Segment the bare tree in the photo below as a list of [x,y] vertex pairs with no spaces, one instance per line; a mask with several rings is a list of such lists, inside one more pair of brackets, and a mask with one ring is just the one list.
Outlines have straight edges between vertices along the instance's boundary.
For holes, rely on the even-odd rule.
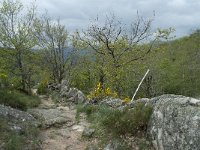
[[[153,38],[153,34],[151,31],[151,27],[152,19],[146,19],[146,20],[138,15],[135,21],[128,27],[121,22],[117,20],[115,16],[113,15],[106,18],[105,22],[103,25],[100,23],[98,18],[89,27],[83,34],[79,36],[79,40],[83,42],[90,48],[94,51],[95,55],[101,59],[104,66],[110,66],[113,73],[113,78],[115,78],[118,74],[119,69],[126,67],[134,62],[141,59],[147,54],[151,51],[153,44],[156,40],[156,38]],[[100,82],[105,82],[101,79],[105,77],[105,72],[101,73],[100,78]],[[119,79],[114,80],[119,88],[120,86]],[[118,89],[119,94],[121,89]],[[148,41],[151,40],[151,42]],[[103,70],[105,69],[100,69]]]

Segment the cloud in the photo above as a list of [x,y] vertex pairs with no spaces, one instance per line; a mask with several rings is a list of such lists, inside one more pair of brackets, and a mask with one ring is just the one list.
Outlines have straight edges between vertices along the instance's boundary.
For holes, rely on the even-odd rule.
[[[133,21],[136,15],[137,11],[143,16],[148,18],[153,16],[153,12],[155,11],[155,20],[153,24],[153,28],[155,29],[159,27],[164,28],[174,27],[176,30],[176,35],[179,37],[187,34],[199,27],[200,23],[200,18],[199,20],[200,13],[199,8],[200,10],[200,1],[196,0],[151,0],[40,0],[42,1],[37,0],[36,2],[39,10],[42,12],[46,9],[51,17],[52,16],[55,19],[60,18],[63,24],[65,24],[69,31],[73,31],[78,28],[79,29],[83,29],[87,27],[90,21],[98,16],[104,18],[106,14],[114,13],[117,16],[126,24],[128,24]],[[26,1],[28,0],[23,0],[25,3],[31,3]]]

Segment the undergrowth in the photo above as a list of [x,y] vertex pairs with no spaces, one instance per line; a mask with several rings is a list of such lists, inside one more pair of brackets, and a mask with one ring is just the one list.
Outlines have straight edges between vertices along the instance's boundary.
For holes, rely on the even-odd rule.
[[[131,136],[140,137],[145,136],[149,120],[152,113],[152,107],[150,106],[146,106],[142,103],[138,103],[133,109],[126,108],[122,109],[114,109],[106,106],[92,105],[81,106],[81,105],[77,106],[77,113],[76,117],[78,121],[80,113],[86,113],[88,121],[92,123],[92,127],[96,129],[95,133],[97,137],[101,141],[101,145],[105,145],[110,139],[116,139],[120,141],[125,145],[123,146],[127,145],[125,140],[126,138]],[[144,149],[146,148],[142,148],[140,149]]]
[[27,95],[27,94],[17,91],[9,90],[0,90],[0,104],[3,104],[7,106],[11,106],[11,107],[23,110],[25,110],[29,108],[36,107],[40,104],[40,99],[36,96]]

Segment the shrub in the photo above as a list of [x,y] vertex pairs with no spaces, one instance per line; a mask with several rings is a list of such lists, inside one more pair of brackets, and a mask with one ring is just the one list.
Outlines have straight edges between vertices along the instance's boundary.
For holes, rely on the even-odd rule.
[[139,133],[137,132],[141,132],[146,131],[149,120],[152,113],[152,108],[149,106],[144,106],[144,104],[140,103],[133,108],[135,109],[129,109],[127,108],[123,110],[114,110],[114,109],[109,112],[109,111],[105,113],[106,117],[103,117],[101,123],[103,127],[105,127],[106,130],[113,133],[113,134],[120,135],[131,134],[133,135]]
[[44,80],[40,82],[38,86],[37,93],[40,94],[46,94],[47,93],[48,81],[46,80]]
[[[142,138],[137,138],[138,136],[141,137],[145,135],[147,127],[150,117],[152,113],[152,107],[150,106],[146,106],[142,103],[138,103],[133,109],[124,108],[123,110],[115,109],[107,106],[97,105],[91,105],[83,106],[79,105],[77,108],[77,120],[79,119],[79,115],[82,111],[83,112],[87,114],[87,118],[91,123],[93,128],[95,128],[95,137],[98,138],[99,144],[98,142],[98,147],[104,147],[108,144],[108,140],[109,141],[117,140],[120,141],[119,145],[119,149],[134,149],[132,148],[136,146],[135,145],[139,146],[141,150],[144,149],[150,149],[151,145],[145,143],[146,139],[145,137],[143,144],[141,141]],[[132,135],[137,140],[132,143],[131,139]]]
[[146,131],[149,120],[152,113],[152,107],[150,106],[146,106],[142,103],[138,103],[133,109],[124,108],[123,110],[115,109],[109,107],[103,106],[91,105],[83,107],[79,107],[77,110],[77,113],[84,112],[87,114],[88,118],[91,122],[104,130],[108,133],[110,133],[115,136],[119,137],[122,135],[130,134],[134,135],[138,133],[139,132],[144,132]]
[[11,107],[23,110],[27,110],[25,109],[30,108],[38,106],[40,103],[40,99],[36,96],[32,96],[22,93],[21,93],[17,91],[4,90],[0,90],[0,104],[5,104],[3,105],[11,106]]
[[87,95],[87,97],[90,101],[92,99],[100,100],[106,97],[118,97],[118,94],[114,91],[112,91],[112,89],[108,87],[107,88],[103,88],[102,84],[100,83],[98,83],[96,87],[91,91],[89,95]]

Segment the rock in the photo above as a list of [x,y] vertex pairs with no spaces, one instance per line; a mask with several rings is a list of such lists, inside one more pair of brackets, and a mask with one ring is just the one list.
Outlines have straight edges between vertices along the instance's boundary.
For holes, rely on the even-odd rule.
[[61,86],[62,85],[68,86],[69,84],[68,80],[62,80],[61,82]]
[[40,126],[40,123],[30,114],[26,112],[22,111],[9,107],[2,105],[0,105],[0,118],[5,119],[8,121],[9,128],[17,133],[19,133],[24,132],[27,127],[29,126],[36,127]]
[[52,90],[52,91],[56,89],[57,83],[49,83],[48,85],[48,89]]
[[61,84],[57,84],[55,87],[55,90],[61,90],[62,85]]
[[95,131],[95,129],[87,128],[86,127],[83,131],[82,136],[84,137],[91,138]]
[[70,131],[67,129],[62,129],[58,130],[57,134],[60,135],[65,138],[70,138]]
[[105,150],[120,150],[121,146],[119,142],[115,141],[113,141],[109,143],[104,149]]
[[131,107],[132,109],[136,104],[140,103],[149,104],[150,103],[150,99],[146,98],[143,98],[136,100],[127,104],[127,106]]
[[77,104],[81,104],[85,102],[86,100],[86,98],[84,94],[79,90],[74,97],[74,102]]
[[110,98],[106,98],[101,101],[100,104],[103,105],[109,106],[114,108],[122,106],[123,102],[121,99],[109,97]]
[[79,132],[83,132],[85,128],[85,126],[79,125],[74,125],[73,127],[72,125],[72,130],[75,130]]
[[66,95],[67,98],[75,97],[78,91],[78,89],[74,88],[70,88],[68,93]]
[[68,86],[63,86],[62,88],[61,86],[60,95],[62,97],[67,97],[69,91]]
[[152,140],[154,147],[158,150],[199,150],[200,146],[200,100],[199,100],[192,98],[176,95],[163,95],[158,97],[150,99],[150,101],[153,105],[154,102],[154,110],[149,123],[148,131]]
[[85,150],[98,150],[98,147],[95,145],[88,145]]
[[28,112],[30,113],[35,117],[42,122],[42,127],[44,128],[48,128],[52,126],[54,126],[58,127],[65,123],[73,122],[72,121],[72,119],[68,117],[67,118],[68,113],[63,111],[59,109],[40,109],[34,108],[36,109],[29,109]]

